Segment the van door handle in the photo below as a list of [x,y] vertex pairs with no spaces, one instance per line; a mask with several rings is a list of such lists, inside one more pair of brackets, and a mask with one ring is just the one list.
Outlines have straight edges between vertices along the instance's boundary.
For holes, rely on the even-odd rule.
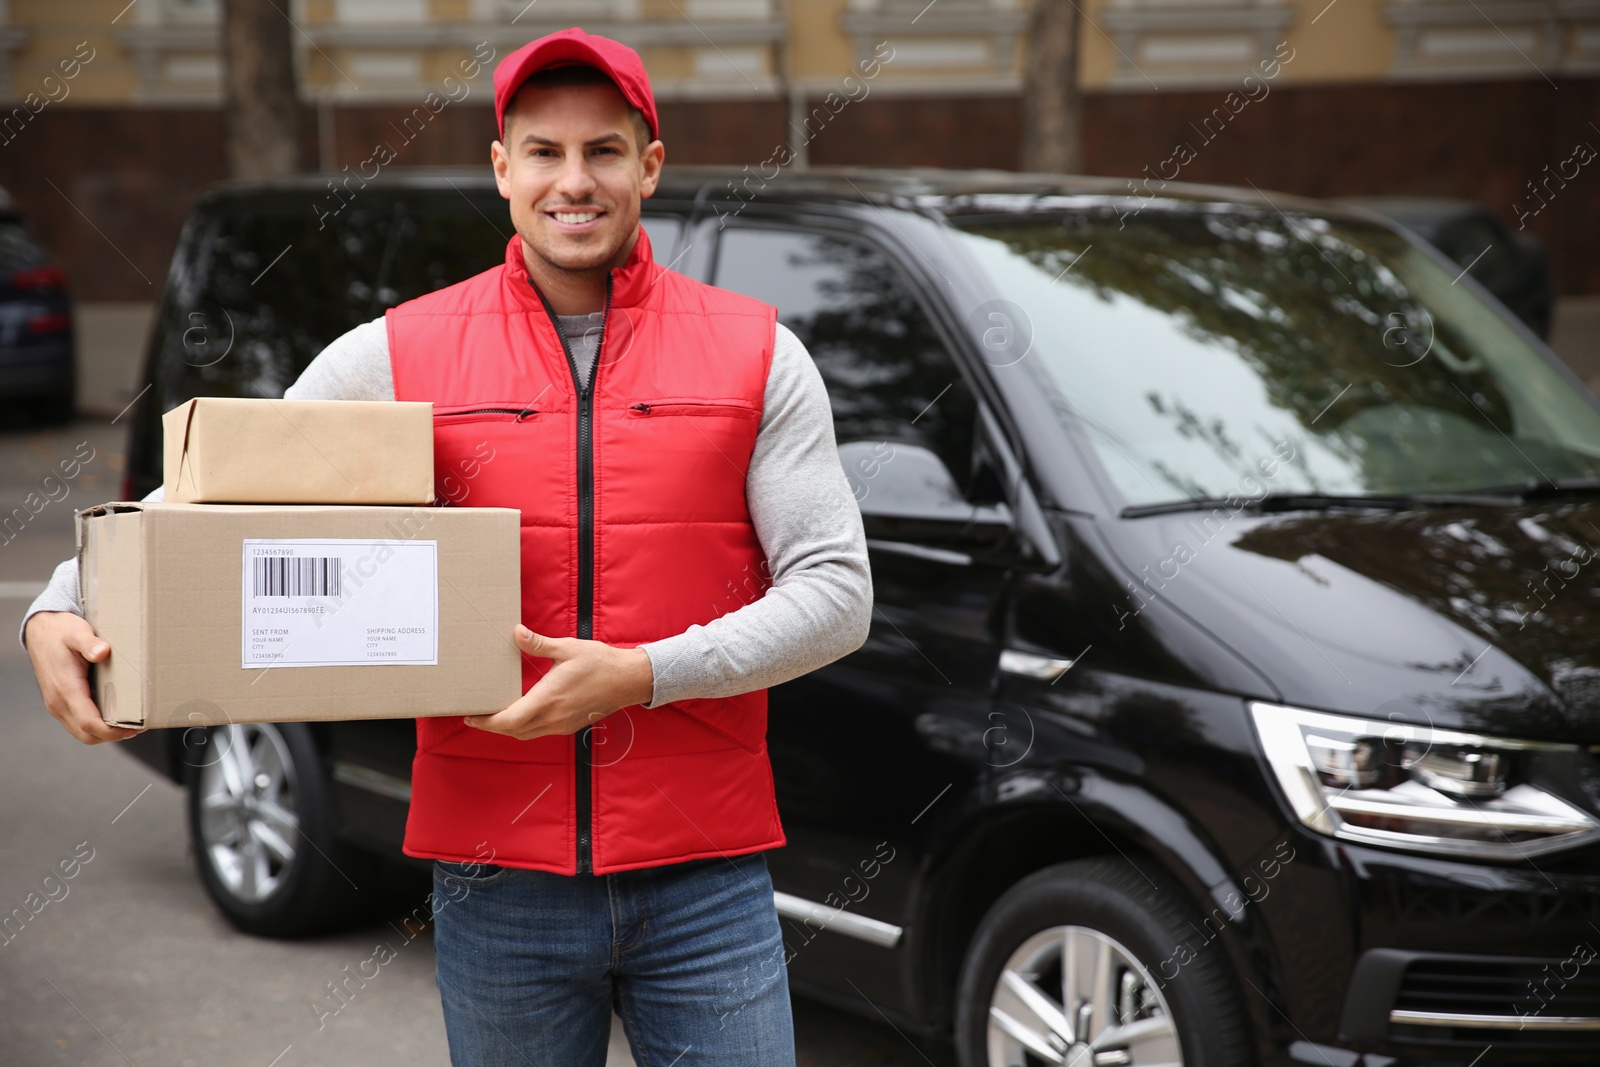
[[999,659],[999,669],[1003,672],[1032,679],[1053,682],[1072,668],[1077,660],[1069,658],[1048,657],[1012,649],[1003,649]]
[[973,560],[969,554],[905,542],[867,538],[866,543],[869,549],[897,554],[935,562],[958,566],[972,566]]

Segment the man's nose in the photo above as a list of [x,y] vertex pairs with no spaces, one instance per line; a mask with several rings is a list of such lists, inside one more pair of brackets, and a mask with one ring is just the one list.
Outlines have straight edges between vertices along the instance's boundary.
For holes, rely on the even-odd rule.
[[586,201],[597,185],[592,172],[589,161],[584,152],[569,155],[563,163],[556,181],[556,191],[569,200],[579,203]]

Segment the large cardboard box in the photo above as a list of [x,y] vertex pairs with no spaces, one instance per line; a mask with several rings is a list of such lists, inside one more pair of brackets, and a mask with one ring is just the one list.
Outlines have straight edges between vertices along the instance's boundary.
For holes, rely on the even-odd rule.
[[424,505],[433,501],[433,406],[428,402],[298,401],[275,399],[199,397],[163,414],[163,503],[266,503],[387,505]]
[[347,720],[498,712],[521,696],[521,657],[512,637],[520,615],[519,512],[510,508],[302,506],[113,502],[80,510],[76,518],[80,591],[86,618],[111,646],[110,656],[91,670],[91,690],[106,722],[157,727],[272,721]]

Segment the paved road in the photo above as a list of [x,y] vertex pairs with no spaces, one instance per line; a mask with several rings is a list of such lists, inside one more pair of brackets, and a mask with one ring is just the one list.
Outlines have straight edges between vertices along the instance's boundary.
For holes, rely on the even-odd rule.
[[[29,492],[60,496],[60,484],[43,480],[84,441],[96,452],[60,500],[48,502],[0,551],[0,717],[5,733],[0,765],[0,918],[22,907],[27,922],[0,929],[0,1063],[22,1067],[307,1067],[311,1065],[428,1067],[448,1063],[428,937],[404,943],[382,919],[409,911],[427,890],[402,872],[395,873],[370,925],[342,936],[290,943],[254,939],[228,928],[208,902],[191,870],[180,791],[111,746],[81,747],[45,714],[27,660],[14,638],[21,612],[54,565],[71,554],[73,509],[119,496],[123,425],[83,421],[55,430],[19,431],[12,413],[0,414],[0,517],[23,503]],[[890,1027],[797,999],[795,1028],[802,1065],[947,1065],[954,1062],[944,1049],[919,1050]],[[395,958],[336,1015],[321,1021],[311,1007],[347,965],[353,970],[385,939],[398,947]],[[620,1031],[614,1033],[611,1065],[631,1065]]]

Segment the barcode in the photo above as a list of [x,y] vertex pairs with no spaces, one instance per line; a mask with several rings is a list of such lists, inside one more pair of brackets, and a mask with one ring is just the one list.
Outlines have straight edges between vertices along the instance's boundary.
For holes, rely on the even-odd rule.
[[340,596],[340,557],[263,557],[253,560],[253,596]]

